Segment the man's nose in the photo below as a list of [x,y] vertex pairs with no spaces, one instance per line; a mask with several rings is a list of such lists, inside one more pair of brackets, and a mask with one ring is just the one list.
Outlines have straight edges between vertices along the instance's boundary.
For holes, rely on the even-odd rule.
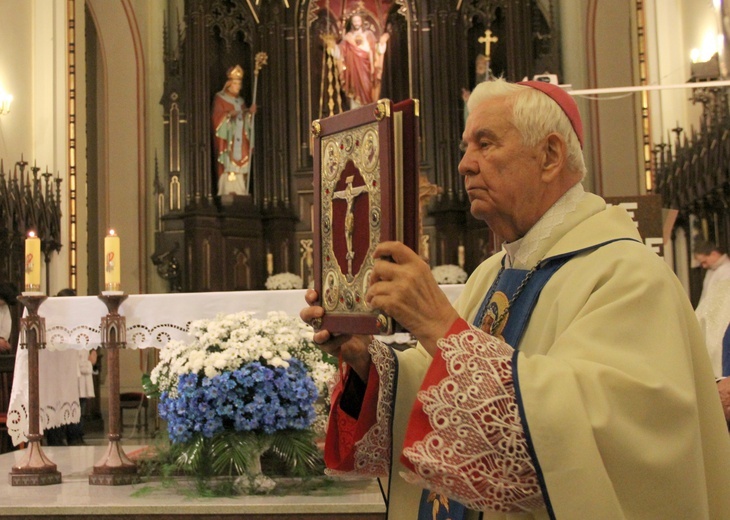
[[469,151],[465,151],[460,161],[458,166],[458,170],[459,174],[464,176],[473,175],[478,173],[478,165],[477,161],[473,159],[471,154]]

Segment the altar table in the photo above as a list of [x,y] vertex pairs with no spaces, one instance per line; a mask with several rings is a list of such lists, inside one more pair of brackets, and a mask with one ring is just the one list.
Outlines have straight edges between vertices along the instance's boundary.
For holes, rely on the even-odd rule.
[[[220,518],[240,518],[246,520],[333,520],[337,519],[358,520],[385,520],[385,505],[377,480],[339,481],[327,491],[314,491],[309,494],[298,494],[212,498],[198,498],[187,495],[176,486],[168,487],[156,481],[124,486],[90,486],[87,477],[108,447],[104,446],[72,446],[67,447],[43,447],[44,451],[57,466],[62,475],[62,483],[57,485],[23,487],[10,485],[9,478],[0,478],[0,517],[22,519],[45,516],[66,518],[139,519],[167,520],[193,518],[215,519]],[[22,462],[23,450],[0,455],[0,473],[8,474],[12,466]],[[142,446],[124,446],[125,452],[130,453]]]
[[[281,311],[296,317],[305,305],[304,290],[177,293],[130,295],[119,307],[119,314],[126,317],[127,348],[163,348],[170,340],[193,341],[187,333],[189,323],[199,319],[209,319],[221,315],[248,311],[258,318],[265,318],[269,311]],[[39,352],[40,408],[40,426],[42,431],[60,425],[78,422],[80,415],[77,375],[77,353],[72,349],[92,349],[101,347],[100,320],[108,311],[98,296],[49,297],[39,308],[38,314],[45,318],[47,347]],[[18,348],[8,418],[8,431],[15,446],[25,440],[28,428],[27,408],[28,396],[27,382],[28,378],[27,350]],[[443,285],[442,288],[452,303],[461,292],[463,285]],[[389,341],[406,342],[409,336],[401,334],[390,337]]]

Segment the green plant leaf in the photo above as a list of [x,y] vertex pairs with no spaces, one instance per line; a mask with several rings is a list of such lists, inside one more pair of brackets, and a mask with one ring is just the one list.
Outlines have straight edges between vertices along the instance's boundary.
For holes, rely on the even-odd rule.
[[299,476],[316,474],[321,467],[321,457],[320,452],[315,443],[315,434],[310,430],[284,430],[276,432],[272,436],[272,441],[271,450],[275,455],[283,460],[287,468],[295,475]]
[[149,374],[142,374],[142,386],[144,394],[150,399],[155,398],[159,398],[161,394],[157,385],[153,383],[151,379]]
[[210,474],[210,468],[207,462],[210,458],[210,453],[209,442],[202,434],[197,433],[190,442],[181,447],[181,451],[178,455],[177,460],[178,466],[186,473],[199,476]]
[[246,473],[250,466],[251,457],[256,454],[256,435],[248,432],[225,431],[214,436],[211,445],[211,466],[215,475],[242,475]]

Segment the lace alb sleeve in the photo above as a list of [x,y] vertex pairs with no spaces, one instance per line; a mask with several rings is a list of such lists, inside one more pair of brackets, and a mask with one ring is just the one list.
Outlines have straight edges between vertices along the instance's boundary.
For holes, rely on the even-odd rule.
[[418,397],[431,428],[404,450],[404,455],[416,471],[401,474],[406,480],[458,500],[470,509],[509,512],[529,511],[545,506],[537,475],[531,459],[516,400],[512,374],[512,358],[514,351],[508,344],[478,329],[468,329],[439,341],[439,350],[429,372],[440,369],[448,375],[419,391]]

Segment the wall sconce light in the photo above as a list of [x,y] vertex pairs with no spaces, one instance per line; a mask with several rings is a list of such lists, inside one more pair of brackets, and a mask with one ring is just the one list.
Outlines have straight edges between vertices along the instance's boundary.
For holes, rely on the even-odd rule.
[[9,113],[10,111],[11,104],[13,100],[13,96],[5,91],[0,87],[0,116]]

